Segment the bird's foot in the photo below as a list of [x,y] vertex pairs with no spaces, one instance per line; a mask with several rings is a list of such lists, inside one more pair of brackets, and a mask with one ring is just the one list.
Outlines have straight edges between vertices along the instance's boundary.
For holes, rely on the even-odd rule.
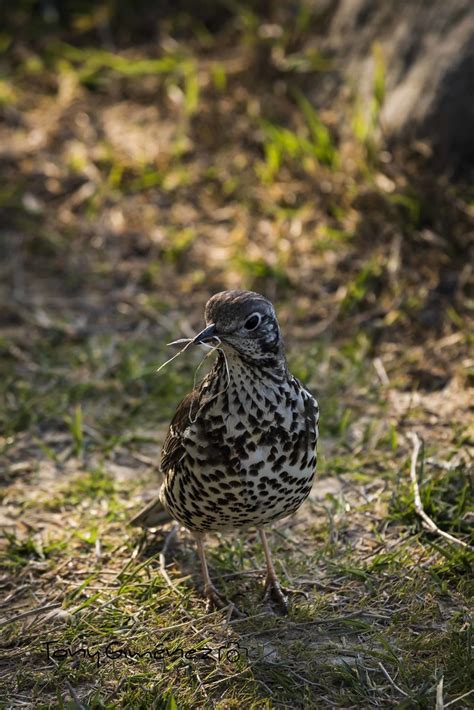
[[263,601],[265,605],[270,605],[271,602],[274,602],[284,615],[288,614],[288,600],[277,578],[268,575],[265,582],[264,590],[265,592]]
[[264,598],[264,604],[268,604],[273,601],[284,614],[288,614],[288,595],[299,595],[304,596],[307,601],[308,597],[308,594],[301,590],[287,588],[281,586],[277,578],[271,575],[267,575],[264,588],[265,593]]
[[228,602],[220,595],[214,585],[210,584],[205,586],[204,591],[205,596],[207,601],[206,606],[206,612],[208,613],[214,610],[218,609],[222,609],[228,606]]
[[231,602],[222,597],[214,586],[211,584],[204,587],[204,593],[207,601],[206,604],[206,613],[209,613],[214,610],[229,608],[230,612],[230,617],[239,618],[245,618],[246,614],[243,613]]

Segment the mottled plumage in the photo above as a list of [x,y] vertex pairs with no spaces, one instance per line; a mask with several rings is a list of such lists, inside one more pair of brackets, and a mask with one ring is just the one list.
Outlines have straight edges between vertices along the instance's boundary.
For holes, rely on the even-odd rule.
[[288,370],[278,323],[272,304],[260,294],[246,291],[227,291],[214,295],[205,306],[206,327],[193,341],[220,344],[213,368],[194,391],[181,402],[173,418],[162,449],[161,466],[164,480],[159,497],[138,514],[132,522],[149,527],[158,523],[164,507],[170,515],[194,533],[199,545],[207,596],[216,604],[221,601],[210,582],[205,565],[202,537],[205,532],[231,530],[253,526],[261,531],[268,567],[267,586],[282,605],[284,599],[277,581],[262,528],[296,511],[309,494],[315,472],[318,412],[317,402]]

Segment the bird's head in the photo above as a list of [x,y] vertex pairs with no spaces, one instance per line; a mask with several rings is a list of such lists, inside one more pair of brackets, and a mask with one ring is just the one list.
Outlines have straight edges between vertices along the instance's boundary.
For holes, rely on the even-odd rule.
[[205,309],[206,328],[194,338],[193,343],[217,342],[216,337],[220,340],[223,348],[229,355],[236,354],[247,360],[271,364],[281,364],[284,360],[283,344],[279,326],[273,306],[269,300],[260,294],[250,291],[230,290],[218,293],[211,297],[207,303]]

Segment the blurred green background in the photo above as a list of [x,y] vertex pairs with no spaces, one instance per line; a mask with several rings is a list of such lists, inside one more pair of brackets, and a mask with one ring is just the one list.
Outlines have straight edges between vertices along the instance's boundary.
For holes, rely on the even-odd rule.
[[[341,340],[364,357],[382,356],[402,387],[443,388],[457,372],[465,350],[472,294],[468,251],[472,234],[472,187],[467,180],[449,178],[452,167],[437,168],[428,142],[388,139],[380,118],[388,92],[387,65],[382,44],[375,40],[368,49],[371,82],[367,96],[345,81],[337,53],[327,57],[322,50],[335,10],[331,4],[204,2],[197,8],[185,0],[179,3],[20,2],[7,8],[1,36],[0,84],[2,300],[7,368],[11,338],[36,359],[49,356],[48,347],[81,385],[51,407],[60,419],[81,395],[82,389],[93,391],[98,363],[102,388],[107,371],[135,387],[165,387],[149,377],[167,339],[200,327],[204,302],[215,291],[234,286],[260,290],[276,302],[291,352]],[[7,432],[44,416],[15,393],[3,415]],[[14,376],[13,391],[25,384]],[[44,376],[42,368],[27,378]]]

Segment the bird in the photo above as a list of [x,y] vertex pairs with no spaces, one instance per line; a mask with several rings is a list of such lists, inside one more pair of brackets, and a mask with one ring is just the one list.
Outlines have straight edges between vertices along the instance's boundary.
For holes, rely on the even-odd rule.
[[269,299],[256,292],[244,290],[225,290],[212,296],[205,305],[205,326],[188,344],[214,346],[216,358],[208,374],[180,403],[172,420],[162,448],[160,466],[164,479],[158,495],[129,522],[145,528],[155,527],[171,517],[189,530],[195,539],[201,565],[207,609],[223,608],[228,605],[211,581],[205,554],[205,537],[207,533],[257,529],[262,543],[266,564],[264,602],[276,604],[284,613],[288,612],[287,590],[281,586],[275,570],[265,529],[273,523],[296,512],[310,493],[316,471],[319,411],[316,399],[288,369],[283,340],[274,307]]

